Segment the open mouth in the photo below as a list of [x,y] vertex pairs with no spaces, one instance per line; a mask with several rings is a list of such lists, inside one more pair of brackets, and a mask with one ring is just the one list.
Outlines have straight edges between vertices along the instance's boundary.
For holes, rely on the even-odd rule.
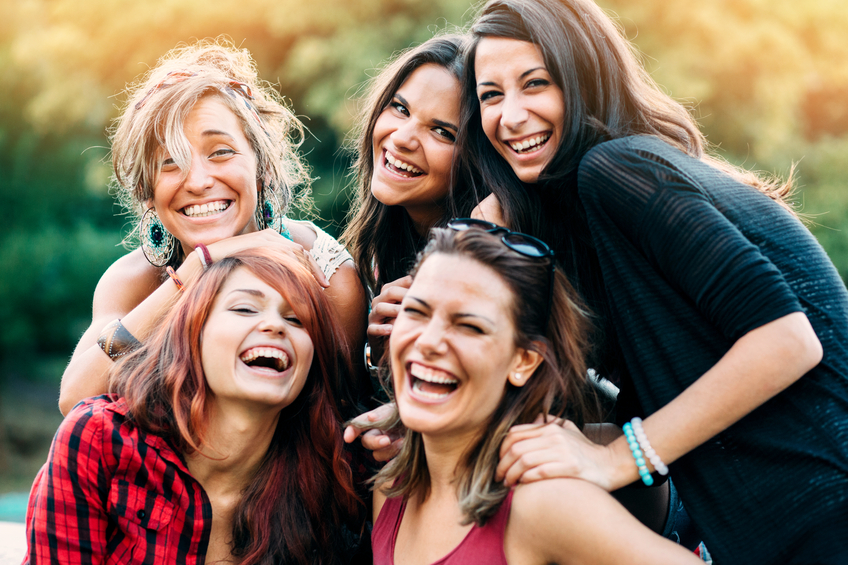
[[254,347],[243,352],[240,356],[241,361],[251,368],[259,368],[270,369],[279,373],[285,371],[289,366],[290,360],[287,354],[283,350],[271,347]]
[[387,151],[385,151],[384,167],[390,171],[396,174],[407,178],[411,178],[423,175],[425,173],[420,169],[397,158]]
[[222,200],[220,201],[210,202],[205,204],[188,206],[182,209],[181,212],[188,217],[196,218],[209,216],[217,214],[229,208],[232,202],[228,200]]
[[550,132],[546,132],[546,133],[525,139],[519,142],[508,142],[508,145],[516,152],[520,154],[530,153],[539,150],[546,145],[551,136]]
[[455,391],[459,385],[459,381],[447,372],[423,366],[413,362],[410,367],[409,372],[412,378],[412,389],[416,394],[426,398],[437,399],[445,398]]

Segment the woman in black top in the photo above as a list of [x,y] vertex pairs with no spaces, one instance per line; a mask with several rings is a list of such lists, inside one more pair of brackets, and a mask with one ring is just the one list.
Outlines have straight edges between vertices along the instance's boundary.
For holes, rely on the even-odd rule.
[[[633,55],[632,47],[600,8],[589,0],[491,0],[472,27],[459,151],[477,169],[493,195],[478,207],[481,215],[555,244],[560,264],[592,309],[597,325],[592,367],[621,384],[620,422],[639,415],[657,459],[667,464],[710,551],[720,563],[834,563],[848,548],[848,292],[823,250],[783,202],[789,184],[766,181],[706,154],[705,140],[687,111],[657,88]],[[625,437],[603,448],[590,443],[571,425],[519,426],[504,443],[499,474],[510,484],[554,476],[579,477],[612,490],[634,481],[663,465],[635,460]]]

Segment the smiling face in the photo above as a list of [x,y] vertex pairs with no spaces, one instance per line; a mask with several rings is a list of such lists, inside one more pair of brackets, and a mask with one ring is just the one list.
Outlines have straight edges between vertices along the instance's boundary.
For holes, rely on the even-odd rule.
[[448,190],[457,126],[459,120],[460,88],[458,80],[446,69],[434,64],[426,64],[412,72],[377,119],[372,136],[373,141],[374,169],[371,185],[372,195],[384,205],[404,207],[420,231],[426,232],[444,212],[444,199]]
[[288,302],[273,288],[242,266],[230,274],[216,298],[203,329],[201,348],[201,361],[207,383],[214,395],[214,401],[220,406],[230,403],[270,408],[280,410],[295,400],[303,388],[311,366],[314,352],[312,340]]
[[504,38],[484,38],[478,44],[475,58],[476,88],[481,111],[482,127],[490,142],[523,182],[534,183],[556,152],[560,142],[564,125],[564,99],[562,90],[555,84],[545,64],[541,51],[534,43]]
[[239,234],[255,230],[254,212],[257,204],[257,159],[236,115],[223,103],[214,97],[207,97],[197,101],[184,122],[184,133],[190,147],[191,166],[186,175],[164,150],[161,156],[161,168],[158,180],[154,188],[154,197],[148,204],[154,206],[165,228],[179,240],[187,255],[199,243],[209,244]]
[[[493,269],[471,258],[436,253],[425,260],[404,299],[390,338],[391,361],[397,405],[404,425],[425,435],[458,434],[472,437],[479,433],[501,402],[509,379],[514,384],[522,386],[536,365],[529,370],[525,362],[533,353],[516,347],[515,329],[511,314],[512,291]],[[526,371],[517,382],[513,378],[515,372]]]

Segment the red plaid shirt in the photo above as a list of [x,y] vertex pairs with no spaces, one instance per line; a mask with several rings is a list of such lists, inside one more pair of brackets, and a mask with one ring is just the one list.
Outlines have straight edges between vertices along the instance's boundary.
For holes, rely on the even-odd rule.
[[78,404],[61,424],[54,439],[48,460],[37,475],[31,493],[27,517],[28,555],[23,562],[75,564],[96,563],[204,563],[212,521],[211,504],[201,485],[192,477],[181,456],[164,438],[140,430],[127,417],[127,407],[123,399],[113,400],[105,395]]

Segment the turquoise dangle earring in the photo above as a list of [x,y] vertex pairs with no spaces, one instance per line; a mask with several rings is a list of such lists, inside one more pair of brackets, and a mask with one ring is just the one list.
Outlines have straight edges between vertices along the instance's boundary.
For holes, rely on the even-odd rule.
[[163,267],[167,265],[174,253],[176,246],[174,236],[166,230],[153,207],[150,207],[144,214],[141,219],[140,228],[140,234],[141,246],[143,253],[148,261],[154,266],[159,267]]
[[292,240],[292,237],[284,222],[284,215],[280,213],[280,207],[276,193],[272,190],[266,190],[264,183],[262,181],[258,195],[258,201],[255,213],[255,219],[257,227],[260,231],[270,227],[288,239]]

